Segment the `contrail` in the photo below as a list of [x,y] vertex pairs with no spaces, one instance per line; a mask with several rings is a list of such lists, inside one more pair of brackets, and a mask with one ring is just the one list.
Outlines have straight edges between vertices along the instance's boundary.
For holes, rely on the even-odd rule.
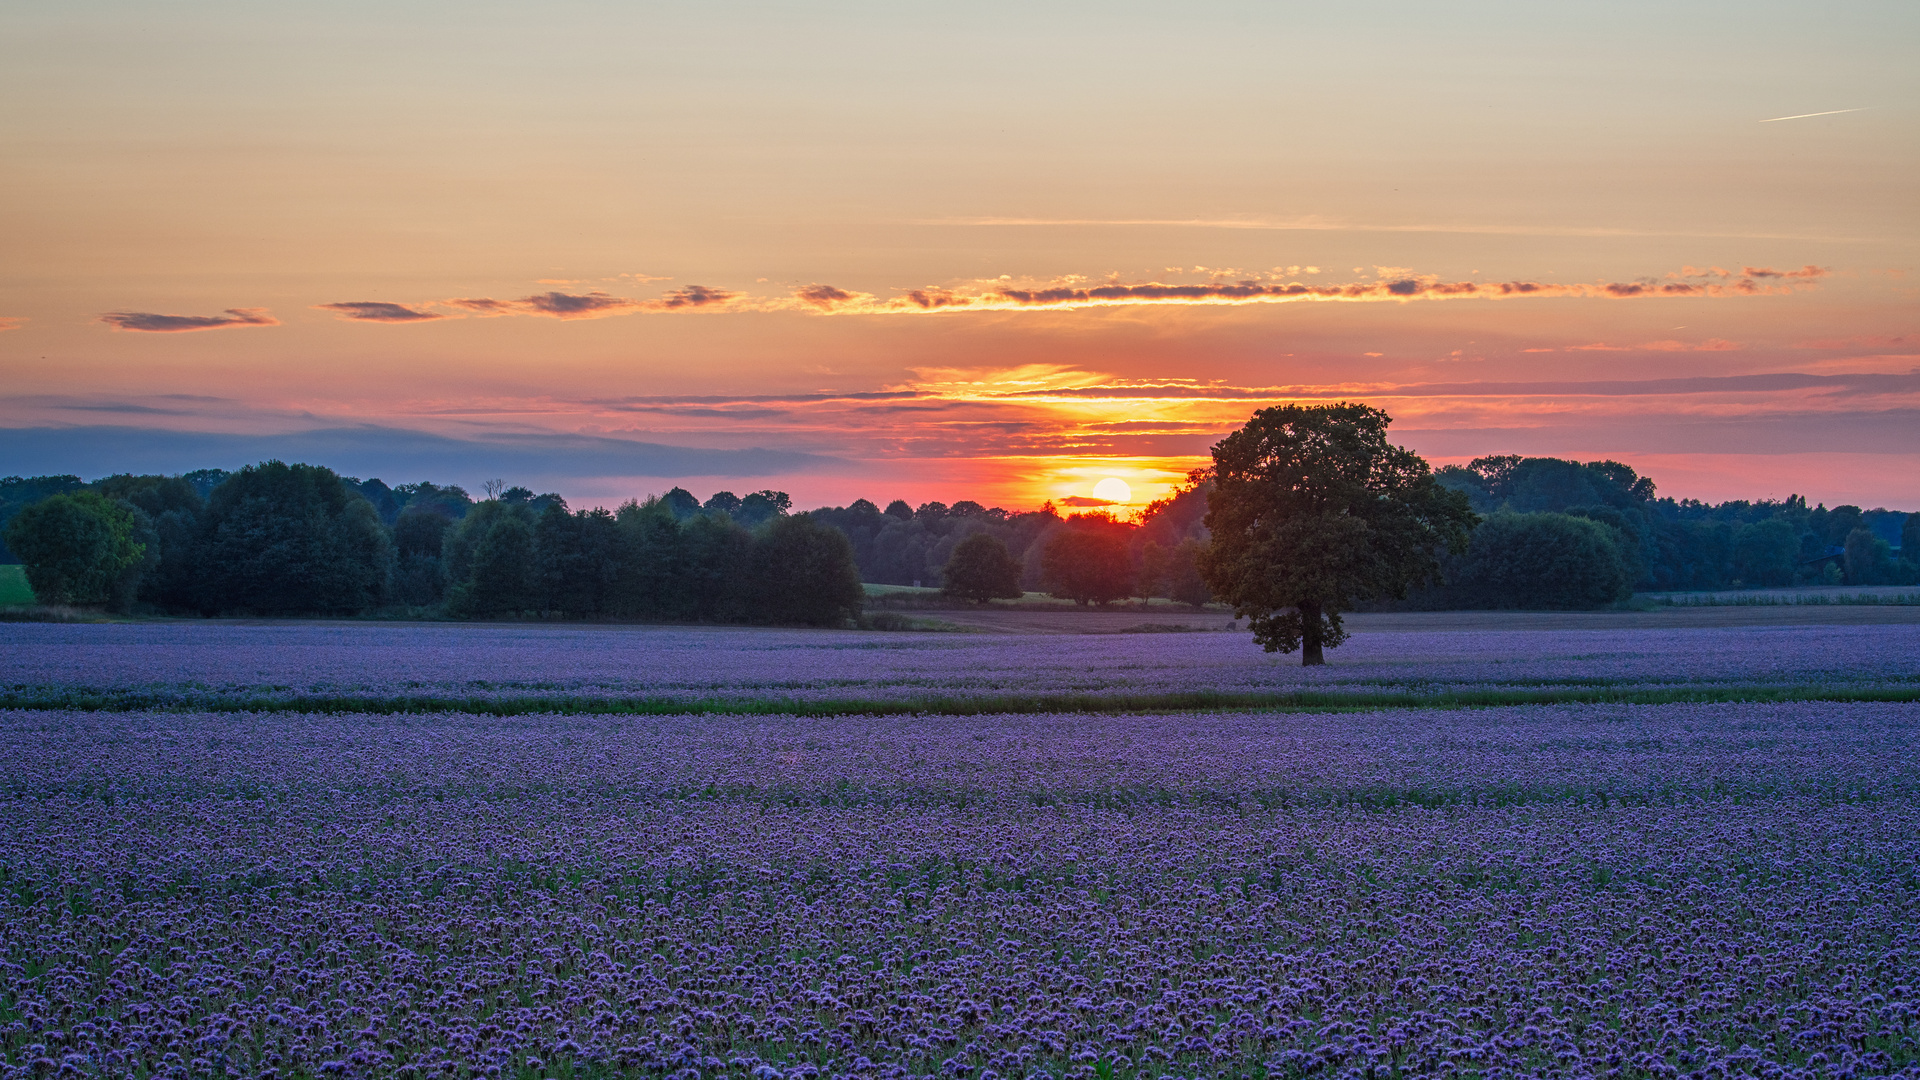
[[1758,122],[1765,123],[1796,119],[1848,113],[1859,111],[1867,111],[1870,107],[1856,108],[1818,112],[1806,114],[1801,114],[1765,119]]

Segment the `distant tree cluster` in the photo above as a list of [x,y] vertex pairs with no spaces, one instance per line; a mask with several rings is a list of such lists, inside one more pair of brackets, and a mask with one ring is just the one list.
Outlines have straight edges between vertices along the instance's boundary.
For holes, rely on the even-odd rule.
[[1416,600],[1432,606],[1529,607],[1590,607],[1602,596],[1619,600],[1635,590],[1690,590],[1807,585],[1900,585],[1920,583],[1920,518],[1902,512],[1847,506],[1810,508],[1797,494],[1780,501],[1706,503],[1657,497],[1654,482],[1617,461],[1579,462],[1543,457],[1494,456],[1436,470],[1437,482],[1464,493],[1486,520],[1475,532],[1469,552],[1448,562],[1446,586]]
[[165,613],[346,616],[388,606],[431,608],[471,618],[567,617],[842,625],[859,615],[863,590],[846,536],[791,509],[786,494],[764,490],[742,498],[721,491],[703,505],[683,490],[610,510],[571,511],[559,496],[496,484],[493,496],[477,502],[459,487],[422,483],[390,488],[379,480],[359,481],[318,466],[269,462],[232,473],[197,473],[179,477],[118,475],[85,486],[72,476],[0,480],[0,498],[28,494],[0,529],[41,602],[100,605]]
[[852,543],[864,582],[938,587],[951,596],[977,602],[1015,598],[1033,590],[1085,604],[1104,604],[1131,597],[1162,597],[1197,606],[1212,599],[1196,568],[1204,544],[1207,480],[1198,473],[1175,494],[1149,505],[1135,522],[1121,521],[1103,509],[1062,516],[1050,503],[1036,511],[1016,512],[964,500],[950,505],[933,501],[916,507],[897,499],[883,510],[869,500],[813,511],[814,518],[842,530]]

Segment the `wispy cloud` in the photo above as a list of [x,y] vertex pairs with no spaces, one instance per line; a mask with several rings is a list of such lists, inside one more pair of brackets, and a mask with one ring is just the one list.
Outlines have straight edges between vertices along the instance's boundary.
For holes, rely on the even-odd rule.
[[446,301],[447,305],[482,316],[510,315],[516,313],[513,302],[489,298],[459,298]]
[[564,320],[591,319],[645,312],[677,312],[727,309],[743,297],[737,292],[701,285],[692,285],[672,290],[654,300],[637,300],[597,290],[576,293],[554,290],[513,300],[490,298],[458,298],[441,302],[443,306],[481,316],[530,315],[551,317]]
[[408,323],[440,320],[450,316],[399,303],[375,301],[328,303],[314,306],[318,309],[332,311],[345,320],[381,323]]
[[18,329],[28,320],[24,317],[0,316],[0,332],[11,330]]
[[1828,271],[1808,265],[1794,272],[1748,267],[1738,274],[1715,268],[1688,268],[1658,279],[1589,283],[1442,281],[1431,275],[1414,275],[1393,267],[1393,275],[1369,281],[1322,285],[1290,281],[1251,281],[1174,284],[1160,282],[1087,284],[1075,281],[1023,286],[998,281],[980,282],[968,287],[915,289],[887,298],[815,283],[793,293],[793,303],[826,314],[914,314],[961,311],[1068,310],[1099,307],[1233,305],[1322,301],[1345,302],[1529,298],[1590,298],[1611,299],[1738,296],[1789,292],[1810,286]]
[[281,324],[264,308],[232,308],[219,315],[209,316],[193,316],[136,312],[112,312],[99,315],[99,320],[120,331],[155,333],[182,333],[242,326],[275,326]]
[[[460,317],[536,316],[574,320],[647,313],[732,312],[795,312],[826,315],[889,315],[976,311],[1058,311],[1106,307],[1167,306],[1227,306],[1317,301],[1348,302],[1475,299],[1712,297],[1782,293],[1813,287],[1828,271],[1810,264],[1797,270],[1747,266],[1736,272],[1717,267],[1687,267],[1657,278],[1588,283],[1521,281],[1445,281],[1401,267],[1376,267],[1374,274],[1349,283],[1319,284],[1296,280],[1300,272],[1318,273],[1318,267],[1285,267],[1230,282],[1221,270],[1194,269],[1214,276],[1204,283],[1096,281],[1080,276],[1037,282],[1000,278],[903,290],[889,297],[818,282],[795,288],[787,296],[765,297],[699,284],[672,289],[653,299],[636,299],[596,289],[576,293],[557,289],[518,298],[467,297],[425,302],[351,301],[314,305],[349,321],[380,323],[416,323]],[[170,332],[274,323],[263,309],[233,309],[224,315],[208,317],[115,313],[101,318],[122,329]]]
[[1761,123],[1768,123],[1824,116],[1836,115],[1861,111],[1868,111],[1871,107],[1854,108],[1823,111],[1770,118],[1757,121]]

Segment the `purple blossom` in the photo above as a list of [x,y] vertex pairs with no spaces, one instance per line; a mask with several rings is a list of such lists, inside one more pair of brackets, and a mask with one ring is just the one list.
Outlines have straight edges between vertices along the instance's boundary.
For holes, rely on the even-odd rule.
[[[0,1080],[38,1075],[459,1077],[608,1076],[822,1080],[832,1077],[1920,1076],[1920,704],[1570,705],[1378,712],[795,717],[0,711]],[[1047,639],[683,630],[0,627],[0,681],[12,686],[261,685],[361,689],[522,682],[596,693],[830,691],[839,679],[866,678],[876,695],[924,687],[1290,685],[1321,678],[1396,684],[1522,685],[1577,671],[1629,682],[1901,682],[1914,677],[1911,629],[1614,634],[1536,634],[1500,645],[1469,635],[1361,636],[1326,677],[1270,660],[1229,635]]]

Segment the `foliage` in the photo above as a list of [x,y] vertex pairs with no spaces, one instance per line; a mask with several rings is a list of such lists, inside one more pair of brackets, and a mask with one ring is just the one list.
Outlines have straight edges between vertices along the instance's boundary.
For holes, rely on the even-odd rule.
[[1188,536],[1169,550],[1152,541],[1147,541],[1143,548],[1139,591],[1155,596],[1160,596],[1198,608],[1213,600],[1213,593],[1200,569],[1207,547],[1206,542]]
[[1386,442],[1387,413],[1363,405],[1343,403],[1325,406],[1286,406],[1259,410],[1241,429],[1214,446],[1214,485],[1205,522],[1213,537],[1200,568],[1214,594],[1234,606],[1236,616],[1249,618],[1255,639],[1269,651],[1302,650],[1305,665],[1323,663],[1322,648],[1345,640],[1340,613],[1358,599],[1403,598],[1410,588],[1438,576],[1438,551],[1463,549],[1475,518],[1465,495],[1437,485],[1423,458]]
[[451,613],[469,617],[516,615],[533,611],[538,603],[534,564],[535,546],[532,512],[523,502],[494,499],[478,503],[446,540],[444,563],[450,580],[454,582],[448,593],[448,608]]
[[812,510],[813,517],[844,532],[853,544],[862,580],[879,584],[930,585],[944,580],[943,570],[958,544],[976,533],[988,533],[1001,541],[1022,568],[1022,587],[1036,586],[1040,580],[1039,543],[1062,524],[1051,508],[1021,514],[963,499],[950,506],[936,502],[924,503],[917,511],[902,500],[894,500],[883,513],[871,501],[860,499],[848,506]]
[[1465,466],[1446,466],[1434,474],[1439,484],[1468,494],[1473,509],[1483,515],[1503,508],[1519,512],[1560,511],[1579,505],[1601,505],[1624,509],[1636,507],[1654,497],[1655,485],[1624,464],[1607,460],[1584,464],[1560,459],[1502,455],[1477,458]]
[[[25,477],[16,475],[0,478],[0,536],[4,535],[5,526],[12,516],[27,506],[53,495],[71,493],[86,486],[80,477],[68,474]],[[11,552],[4,542],[0,542],[0,562],[15,563],[20,561],[19,556]]]
[[776,518],[754,542],[752,554],[756,599],[761,619],[774,623],[819,626],[843,626],[859,616],[864,597],[851,545],[844,535],[805,514]]
[[1454,582],[1467,606],[1500,608],[1557,609],[1592,608],[1626,599],[1631,593],[1631,580],[1622,550],[1619,533],[1590,519],[1561,514],[1499,512],[1485,519],[1475,531]]
[[[1665,589],[1714,589],[1805,584],[1902,584],[1920,581],[1920,516],[1855,506],[1809,507],[1804,498],[1716,504],[1655,497],[1653,483],[1622,464],[1506,455],[1439,470],[1433,476],[1483,509],[1559,513],[1604,525],[1635,586]],[[523,513],[534,531],[531,599],[516,593],[518,569],[492,581],[507,593],[488,601],[488,585],[462,592],[460,611],[557,617],[749,622],[765,618],[751,556],[757,534],[792,511],[784,492],[717,493],[704,504],[684,487],[616,511],[570,511],[561,497],[494,480],[491,501]],[[1046,547],[1069,530],[1096,528],[1123,538],[1130,593],[1201,605],[1213,596],[1200,567],[1210,539],[1205,517],[1214,483],[1211,469],[1197,471],[1129,523],[1081,516],[1066,521],[1050,506],[1021,513],[968,500],[888,503],[884,511],[868,499],[809,512],[813,520],[841,532],[850,543],[861,580],[878,584],[947,583],[956,549],[977,535],[998,541],[1017,570],[1018,589],[1042,588]],[[231,577],[210,531],[206,497],[236,475],[215,468],[174,476],[118,474],[87,484],[74,475],[0,479],[0,520],[50,495],[91,489],[128,505],[142,558],[117,577],[106,602],[133,610],[168,613],[266,610],[236,601],[222,608],[212,578]],[[476,505],[463,488],[424,481],[390,486],[377,479],[339,481],[371,507],[393,550],[370,603],[393,602],[417,609],[438,607],[473,576],[470,560],[455,571],[447,561],[459,524]],[[1412,596],[1414,606],[1485,605],[1457,582]],[[368,608],[363,579],[346,594],[307,611],[274,608],[279,614],[336,614]],[[479,530],[456,545],[470,559]],[[325,583],[298,602],[315,602]]]
[[447,537],[456,523],[445,502],[429,499],[409,503],[396,517],[393,530],[396,559],[393,576],[392,595],[399,602],[414,606],[424,606],[440,602],[444,595],[447,580],[441,558]]
[[1087,515],[1072,522],[1046,542],[1042,552],[1043,581],[1053,596],[1072,600],[1081,605],[1091,603],[1103,605],[1132,594],[1133,575],[1124,532],[1111,521]]
[[25,574],[25,567],[19,564],[0,564],[0,607],[35,604],[37,601]]
[[1770,518],[1763,521],[1737,526],[1733,538],[1734,577],[1743,585],[1776,587],[1790,586],[1793,582],[1800,543],[1800,538],[1790,522],[1781,518]]
[[181,610],[193,607],[200,565],[197,537],[205,501],[195,485],[183,477],[121,474],[95,481],[91,488],[128,503],[145,516],[139,527],[147,536],[147,552],[130,592],[142,604],[162,610]]
[[1905,580],[1904,567],[1893,557],[1890,545],[1863,525],[1850,531],[1845,540],[1843,560],[1845,583],[1849,585],[1872,586],[1911,583]]
[[976,532],[957,544],[942,571],[942,590],[945,594],[978,603],[985,603],[993,599],[1018,599],[1024,594],[1020,586],[1022,566],[1009,552],[1004,541],[988,532]]
[[24,508],[8,521],[4,533],[7,546],[22,559],[29,584],[41,604],[101,605],[112,599],[124,574],[140,565],[148,548],[137,540],[135,510],[125,502],[110,499],[96,491],[82,490],[49,496]]
[[262,614],[351,614],[367,610],[382,601],[392,560],[392,544],[373,507],[329,469],[318,466],[271,461],[239,470],[211,492],[199,527],[200,552],[196,594],[200,608],[208,613],[240,611]]

